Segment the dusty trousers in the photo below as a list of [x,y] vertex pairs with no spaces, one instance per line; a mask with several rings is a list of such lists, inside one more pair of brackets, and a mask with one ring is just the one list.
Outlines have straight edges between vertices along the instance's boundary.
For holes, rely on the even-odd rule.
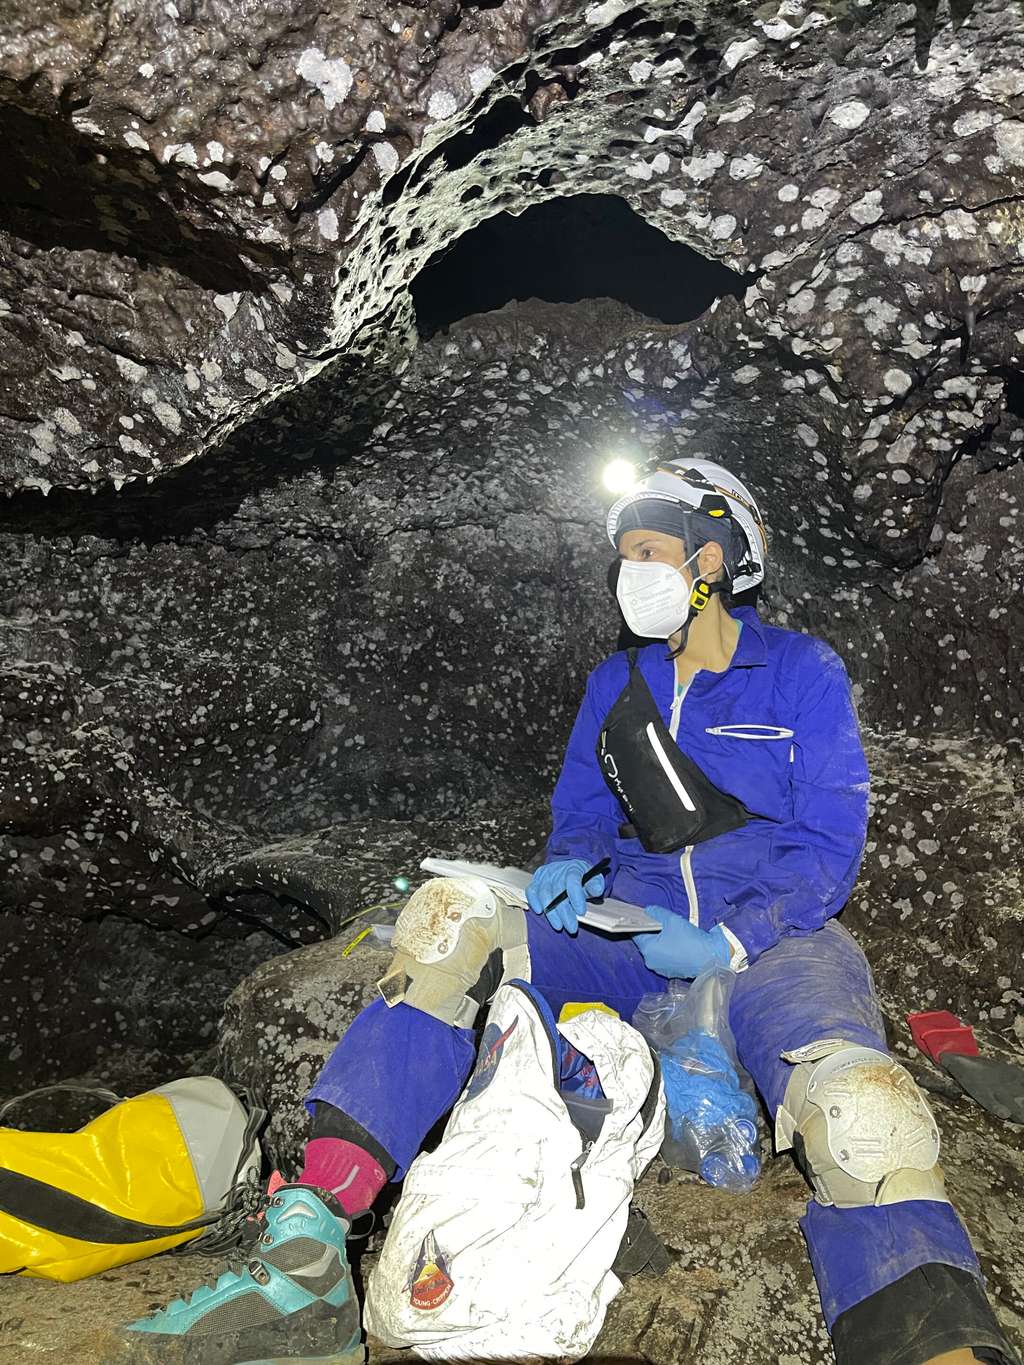
[[[729,1014],[738,1052],[773,1118],[793,1069],[780,1054],[828,1037],[886,1051],[883,1026],[868,963],[852,936],[833,919],[811,934],[786,936],[737,977]],[[399,1179],[434,1124],[455,1102],[475,1061],[475,1039],[471,1029],[455,1029],[402,1003],[390,1008],[378,999],[360,1013],[333,1052],[306,1101],[324,1101],[354,1120],[394,1159]],[[807,1243],[828,1329],[842,1313],[923,1265],[939,1262],[982,1277],[965,1227],[949,1204],[923,1200],[859,1208],[824,1207],[811,1199],[800,1225]],[[566,1001],[602,1001],[629,1021],[642,995],[666,989],[666,979],[649,971],[631,940],[609,938],[582,928],[575,937],[552,930],[544,917],[528,916],[530,979],[547,1000],[556,1017]]]

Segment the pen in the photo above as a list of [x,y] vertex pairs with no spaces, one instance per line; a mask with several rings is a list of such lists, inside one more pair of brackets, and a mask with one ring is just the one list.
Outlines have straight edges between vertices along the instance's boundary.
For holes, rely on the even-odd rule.
[[[585,884],[590,878],[598,874],[603,874],[609,870],[611,862],[610,857],[606,856],[582,875],[581,882]],[[564,890],[560,893],[545,907],[545,911],[550,910],[559,904],[567,898],[568,892]]]

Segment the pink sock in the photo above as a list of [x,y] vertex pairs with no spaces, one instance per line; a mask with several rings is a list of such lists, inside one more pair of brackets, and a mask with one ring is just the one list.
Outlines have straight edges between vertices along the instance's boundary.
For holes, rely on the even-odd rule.
[[305,1148],[304,1165],[297,1183],[311,1185],[327,1190],[335,1196],[347,1214],[351,1216],[368,1210],[387,1179],[385,1171],[371,1155],[357,1145],[342,1139],[333,1137],[312,1138]]

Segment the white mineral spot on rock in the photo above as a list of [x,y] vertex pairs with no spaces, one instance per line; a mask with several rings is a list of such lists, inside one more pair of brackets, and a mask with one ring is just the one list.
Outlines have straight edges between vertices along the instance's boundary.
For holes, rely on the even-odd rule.
[[260,372],[252,368],[246,368],[244,371],[244,378],[249,385],[260,390],[267,387],[268,382],[265,376]]
[[281,164],[275,164],[270,171],[270,177],[279,182],[285,180],[287,176],[287,168]]
[[696,155],[687,160],[682,162],[682,169],[689,177],[699,184],[713,177],[714,173],[724,165],[725,159],[723,153],[713,151],[704,156]]
[[167,429],[176,434],[180,433],[181,427],[180,415],[176,409],[164,401],[157,401],[153,406],[153,411],[159,422]]
[[352,87],[353,79],[350,66],[341,58],[330,59],[318,48],[308,48],[301,54],[297,67],[298,74],[321,92],[327,111],[332,110],[346,99]]
[[712,221],[710,230],[713,240],[725,240],[732,236],[738,226],[736,218],[731,214],[725,214],[715,217]]
[[796,428],[796,434],[810,450],[818,446],[819,440],[818,434],[811,427],[804,423],[799,423]]
[[45,421],[33,428],[30,433],[34,443],[44,454],[53,454],[56,450],[55,434],[52,425]]
[[855,220],[863,225],[869,225],[878,221],[882,217],[881,192],[878,188],[865,193],[860,200],[851,206],[850,213]]
[[[679,132],[688,143],[692,144],[695,129],[704,118],[707,111],[707,107],[704,101],[697,101],[687,113],[679,127]],[[658,136],[663,135],[664,130],[655,130]],[[653,140],[653,137],[648,139],[645,132],[645,140]]]
[[909,484],[911,481],[911,475],[906,469],[898,468],[893,470],[890,476],[892,482],[898,484]]
[[318,212],[317,219],[319,231],[324,238],[331,241],[337,240],[339,233],[337,214],[333,208],[325,207]]
[[764,168],[764,163],[760,157],[752,154],[745,154],[732,159],[729,166],[729,174],[732,179],[739,180],[747,180],[754,179],[761,175]]
[[287,282],[279,281],[274,281],[270,286],[270,290],[280,302],[286,304],[291,301],[294,292],[291,286]]
[[642,161],[634,161],[627,165],[625,169],[628,176],[634,179],[648,181],[652,178],[653,172],[651,166]]
[[827,115],[828,119],[839,127],[849,130],[855,129],[861,126],[869,116],[870,110],[868,106],[859,100],[848,100],[834,107]]
[[208,382],[213,382],[221,378],[223,373],[221,366],[215,360],[209,359],[205,359],[201,364],[200,369],[203,376]]
[[629,74],[631,81],[641,84],[648,80],[653,70],[653,65],[650,61],[642,60],[632,64],[629,69]]
[[900,369],[890,368],[884,373],[883,382],[887,391],[896,396],[901,396],[910,390],[913,383],[910,375]]
[[219,294],[214,296],[214,306],[230,321],[236,314],[241,296],[240,291],[227,294]]
[[147,79],[152,77],[154,75],[155,69],[151,63],[146,62],[139,66],[138,71],[140,75]]
[[222,190],[228,190],[232,188],[232,181],[223,172],[217,171],[200,172],[197,178],[204,183],[214,188]]
[[135,362],[123,355],[117,354],[115,358],[117,367],[122,376],[134,384],[147,377],[148,371],[146,367]]
[[148,151],[149,147],[148,141],[137,133],[129,130],[124,135],[124,140],[126,144],[135,148]]
[[975,109],[967,112],[958,117],[953,124],[953,132],[958,137],[968,137],[989,127],[999,121],[999,114],[992,110]]
[[812,207],[805,210],[801,218],[801,228],[806,231],[813,231],[828,221],[829,215],[824,209]]
[[999,124],[995,132],[995,139],[999,155],[1006,161],[1013,165],[1024,166],[1024,122],[1008,119]]
[[494,69],[488,65],[482,65],[471,70],[469,74],[470,87],[474,96],[478,95],[489,86],[495,75]]
[[185,380],[186,386],[191,392],[195,392],[199,390],[201,386],[201,380],[193,365],[190,363],[186,366],[185,373]]
[[805,315],[812,310],[816,302],[815,292],[809,288],[801,289],[787,304],[787,311],[796,315]]
[[987,282],[987,275],[968,275],[960,278],[960,284],[962,291],[966,294],[978,294],[983,290]]
[[832,210],[841,198],[840,192],[831,186],[821,186],[810,195],[809,201],[814,207]]
[[206,144],[208,156],[211,162],[224,162],[225,158],[225,150],[223,144],[216,140],[211,140]]
[[745,384],[751,383],[758,377],[760,372],[758,368],[752,365],[746,365],[735,371],[734,378],[738,383]]
[[166,163],[172,160],[195,167],[198,167],[198,158],[194,148],[191,144],[176,144],[170,143],[165,146],[161,159]]
[[729,45],[722,58],[722,64],[726,70],[734,70],[737,66],[751,58],[762,49],[762,42],[755,37],[744,41],[735,41]]
[[58,408],[54,413],[54,420],[63,431],[71,435],[80,435],[82,431],[79,421],[67,408]]
[[627,7],[627,0],[606,0],[603,4],[592,5],[586,12],[586,20],[589,25],[596,26],[611,22],[624,12]]
[[454,93],[447,89],[441,89],[433,92],[430,97],[427,108],[428,116],[435,120],[442,120],[450,117],[457,111],[458,103]]
[[719,115],[717,125],[732,123],[737,123],[744,120],[752,114],[755,106],[752,101],[743,98],[734,109],[726,111]]
[[845,305],[850,295],[850,291],[844,286],[840,285],[835,287],[826,295],[825,302],[826,309],[830,312],[840,311]]
[[671,166],[671,159],[668,154],[664,152],[660,152],[654,158],[650,164],[653,171],[658,174],[664,174],[668,172]]
[[102,135],[103,129],[93,120],[87,117],[83,111],[77,111],[72,114],[71,119],[74,126],[77,130],[95,135]]
[[275,350],[275,364],[282,369],[291,369],[295,367],[297,363],[297,356],[281,343],[277,343]]
[[799,197],[799,186],[794,183],[788,183],[779,188],[777,196],[781,202],[793,202]]
[[683,190],[666,189],[662,190],[659,197],[662,205],[669,208],[678,206],[684,203],[690,196],[688,192]]
[[383,175],[390,175],[398,168],[400,159],[397,149],[389,142],[373,143],[372,148],[374,157],[380,170]]
[[320,141],[315,144],[315,153],[319,161],[324,164],[329,164],[334,161],[335,151],[327,142]]
[[883,254],[887,264],[893,266],[899,265],[900,261],[905,259],[919,265],[927,265],[931,262],[932,249],[919,246],[909,240],[894,228],[878,228],[872,233],[870,240],[872,247]]

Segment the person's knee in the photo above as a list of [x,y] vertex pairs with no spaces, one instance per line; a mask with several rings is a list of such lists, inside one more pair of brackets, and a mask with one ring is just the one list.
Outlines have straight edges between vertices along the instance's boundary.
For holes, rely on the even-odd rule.
[[776,1145],[781,1151],[792,1147],[819,1203],[844,1207],[893,1204],[907,1200],[947,1201],[942,1171],[938,1164],[940,1133],[924,1095],[907,1070],[882,1051],[834,1040],[786,1056],[796,1062],[776,1118]]
[[388,1006],[403,1002],[455,1027],[471,1027],[479,1010],[503,981],[530,974],[525,915],[518,907],[508,906],[483,883],[471,878],[433,878],[416,891],[402,911],[395,926],[393,962],[378,986]]

